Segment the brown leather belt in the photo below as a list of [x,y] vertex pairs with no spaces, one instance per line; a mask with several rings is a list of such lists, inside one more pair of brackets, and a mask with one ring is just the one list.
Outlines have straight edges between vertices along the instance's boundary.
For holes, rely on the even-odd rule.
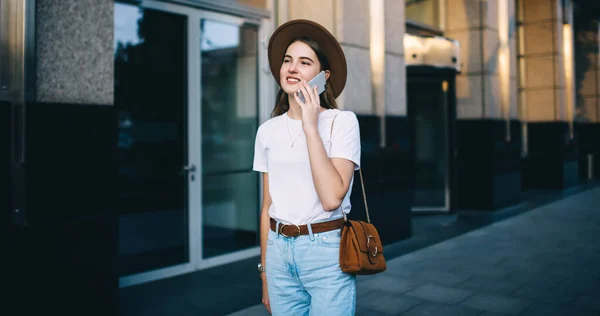
[[[280,223],[279,228],[279,233],[286,237],[296,237],[302,235],[306,235],[309,233],[307,225],[302,225],[286,224]],[[342,228],[344,224],[344,218],[339,219],[330,221],[311,224],[313,234],[316,233],[320,233]],[[272,231],[277,232],[276,229],[277,221],[272,218],[270,220],[270,227]]]

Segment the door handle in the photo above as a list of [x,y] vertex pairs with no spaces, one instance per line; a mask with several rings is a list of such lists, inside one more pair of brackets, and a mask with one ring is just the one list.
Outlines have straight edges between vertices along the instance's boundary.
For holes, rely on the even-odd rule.
[[182,172],[195,172],[196,170],[196,168],[194,164],[190,164],[190,165],[185,166],[182,168]]

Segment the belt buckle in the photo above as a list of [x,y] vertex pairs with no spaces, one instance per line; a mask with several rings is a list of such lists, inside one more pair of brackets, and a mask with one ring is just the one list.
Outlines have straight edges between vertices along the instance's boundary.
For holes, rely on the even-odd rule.
[[[300,236],[301,231],[299,225],[291,224],[282,224],[279,229],[279,233],[286,237],[296,237]],[[290,236],[286,235],[283,231],[283,228],[286,226],[294,226],[296,227],[298,231],[296,236]]]

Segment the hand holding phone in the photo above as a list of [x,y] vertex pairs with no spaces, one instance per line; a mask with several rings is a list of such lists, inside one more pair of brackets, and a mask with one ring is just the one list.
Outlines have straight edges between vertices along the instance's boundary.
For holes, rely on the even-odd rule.
[[[318,90],[318,95],[319,95],[325,91],[326,86],[326,82],[325,71],[321,71],[321,72],[308,82],[308,84],[311,89],[316,85]],[[297,93],[300,99],[304,104],[306,101],[300,89]]]

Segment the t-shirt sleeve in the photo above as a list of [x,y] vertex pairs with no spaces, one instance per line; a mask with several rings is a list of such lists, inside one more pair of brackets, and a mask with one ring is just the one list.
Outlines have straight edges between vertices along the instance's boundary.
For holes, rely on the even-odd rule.
[[360,140],[360,131],[358,121],[356,115],[352,112],[348,111],[344,111],[339,113],[335,119],[331,139],[331,149],[330,158],[343,158],[354,162],[356,171],[360,168],[361,145]]
[[260,127],[256,135],[254,155],[253,168],[254,171],[263,172],[268,172],[268,165],[267,160],[266,149],[264,145],[262,133]]

